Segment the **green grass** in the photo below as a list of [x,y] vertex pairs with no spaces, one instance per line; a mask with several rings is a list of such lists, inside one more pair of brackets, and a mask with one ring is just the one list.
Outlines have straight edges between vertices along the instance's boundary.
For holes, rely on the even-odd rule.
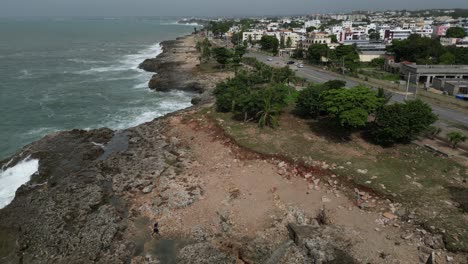
[[[335,174],[345,181],[350,180],[351,184],[368,187],[384,197],[400,203],[409,210],[415,210],[418,222],[429,230],[431,226],[435,227],[435,231],[443,234],[448,249],[454,251],[461,251],[468,252],[468,222],[462,209],[446,204],[455,202],[466,205],[468,189],[459,182],[455,181],[452,177],[467,178],[466,168],[452,159],[438,156],[416,145],[402,145],[391,148],[383,148],[369,144],[355,134],[350,141],[342,141],[339,134],[330,126],[325,125],[321,122],[300,120],[287,114],[280,119],[280,126],[276,129],[259,129],[255,123],[245,123],[232,120],[231,115],[211,111],[209,117],[214,120],[221,119],[225,121],[219,124],[240,146],[262,154],[277,156],[282,156],[292,161],[308,163],[312,160],[325,162],[344,167],[335,169],[329,172]],[[357,169],[368,169],[366,174],[357,173]]]

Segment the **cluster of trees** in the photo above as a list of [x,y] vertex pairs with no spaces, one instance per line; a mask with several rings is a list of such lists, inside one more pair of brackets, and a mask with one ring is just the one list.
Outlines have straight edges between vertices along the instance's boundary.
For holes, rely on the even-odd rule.
[[268,126],[275,127],[278,123],[278,116],[288,104],[288,99],[295,90],[287,85],[294,76],[294,72],[287,67],[276,69],[255,60],[247,60],[245,61],[253,66],[253,70],[249,71],[241,71],[235,77],[228,80],[217,85],[214,94],[216,98],[216,105],[217,111],[233,113],[235,118],[242,119],[245,121],[257,121],[260,127]]
[[327,44],[313,44],[309,46],[306,54],[306,58],[313,64],[317,64],[322,62],[322,57],[326,58],[328,62],[332,62],[338,65],[342,66],[343,63],[345,65],[343,66],[353,72],[358,68],[359,64],[359,56],[357,48],[355,45],[341,45],[332,50],[328,46]]
[[419,100],[407,101],[403,103],[387,104],[391,97],[382,90],[375,92],[366,87],[358,86],[349,89],[344,88],[345,83],[341,81],[333,81],[318,85],[312,85],[300,92],[296,102],[296,113],[303,117],[308,118],[328,117],[340,127],[346,131],[354,131],[358,129],[367,129],[372,138],[376,143],[384,145],[390,145],[398,143],[408,143],[424,133],[437,119],[432,110],[427,104]]
[[242,45],[237,45],[234,49],[230,49],[223,47],[213,47],[208,39],[203,39],[205,40],[197,42],[196,47],[197,50],[200,54],[200,62],[206,61],[212,58],[214,58],[223,68],[227,66],[225,65],[231,64],[237,69],[242,59],[246,52],[246,46]]
[[212,32],[217,37],[219,37],[229,31],[230,27],[231,27],[236,23],[233,21],[230,20],[226,21],[222,21],[218,22],[214,21],[210,21],[208,25],[207,24],[206,29]]
[[279,51],[280,43],[280,42],[275,36],[271,36],[263,35],[259,43],[261,47],[262,50],[270,52],[274,55],[277,55]]
[[441,45],[439,40],[419,36],[419,35],[414,34],[405,40],[394,40],[391,46],[388,47],[388,51],[394,53],[397,62],[406,61],[416,62],[418,64],[468,64],[468,48],[459,48],[452,46],[445,47]]

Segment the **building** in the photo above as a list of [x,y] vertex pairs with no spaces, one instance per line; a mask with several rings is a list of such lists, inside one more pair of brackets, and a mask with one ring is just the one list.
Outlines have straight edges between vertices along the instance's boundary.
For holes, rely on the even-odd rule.
[[435,78],[433,81],[432,87],[439,90],[444,92],[450,95],[467,94],[468,94],[468,79],[454,79]]
[[304,49],[308,49],[312,44],[327,44],[327,45],[331,44],[332,41],[330,36],[325,32],[311,32],[306,39],[306,40],[303,44]]
[[451,38],[441,37],[440,40],[441,45],[444,46],[449,46],[456,45],[458,41],[458,39],[456,38]]
[[393,40],[404,40],[408,38],[412,33],[412,30],[410,29],[403,29],[398,27],[398,28],[391,29],[389,30],[385,30],[384,37],[383,39],[388,42],[390,42]]
[[433,33],[432,37],[435,38],[439,37],[447,35],[446,34],[446,32],[450,27],[451,26],[447,26],[443,25],[445,26],[434,26],[433,29]]
[[422,26],[424,27],[415,28],[413,29],[413,33],[421,36],[422,37],[428,37],[428,38],[432,37],[433,33],[433,28],[430,26]]
[[306,21],[304,25],[305,28],[313,27],[318,28],[321,26],[321,21],[319,20],[308,20],[310,21]]
[[441,78],[448,79],[446,78],[461,79],[468,79],[468,65],[423,65],[409,64],[409,65],[401,64],[400,74],[403,78],[407,80],[410,78],[411,82],[425,82],[428,88],[435,78]]
[[263,35],[264,35],[264,31],[256,30],[252,31],[249,31],[243,32],[243,41],[250,41],[248,40],[255,41],[260,41]]

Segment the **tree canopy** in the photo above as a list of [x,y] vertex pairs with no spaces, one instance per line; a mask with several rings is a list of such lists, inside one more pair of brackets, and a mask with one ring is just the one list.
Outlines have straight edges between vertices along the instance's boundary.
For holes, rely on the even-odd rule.
[[462,38],[466,36],[466,34],[463,28],[459,27],[450,27],[446,32],[446,37],[455,38]]
[[409,143],[429,128],[431,124],[437,120],[437,116],[433,114],[430,106],[420,100],[414,100],[403,103],[397,103],[385,106],[380,109],[376,115],[376,119],[374,123],[374,127],[372,131],[372,136],[377,143],[384,145],[390,145],[398,143]]
[[329,49],[327,45],[328,44],[313,44],[309,46],[307,53],[307,59],[312,63],[320,63],[322,57],[327,57],[328,55]]
[[323,99],[325,110],[336,119],[336,120],[342,127],[357,128],[362,127],[366,125],[369,115],[375,112],[383,103],[383,99],[377,97],[376,93],[364,86],[357,86],[350,89],[342,88],[329,90],[324,92]]
[[275,55],[278,53],[279,43],[278,39],[276,37],[272,36],[265,36],[267,35],[263,36],[262,37],[260,41],[261,49],[267,51],[271,52]]

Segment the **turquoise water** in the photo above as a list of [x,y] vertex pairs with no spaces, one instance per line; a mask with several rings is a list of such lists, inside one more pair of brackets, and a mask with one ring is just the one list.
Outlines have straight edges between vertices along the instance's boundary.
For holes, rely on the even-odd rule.
[[183,92],[158,93],[147,89],[147,83],[152,74],[137,69],[138,64],[147,58],[155,57],[161,50],[158,42],[190,33],[194,26],[178,25],[168,20],[143,18],[118,19],[0,19],[0,160],[15,153],[19,148],[52,132],[77,128],[88,129],[103,127],[121,129],[137,125],[167,113],[189,106],[191,95]]

